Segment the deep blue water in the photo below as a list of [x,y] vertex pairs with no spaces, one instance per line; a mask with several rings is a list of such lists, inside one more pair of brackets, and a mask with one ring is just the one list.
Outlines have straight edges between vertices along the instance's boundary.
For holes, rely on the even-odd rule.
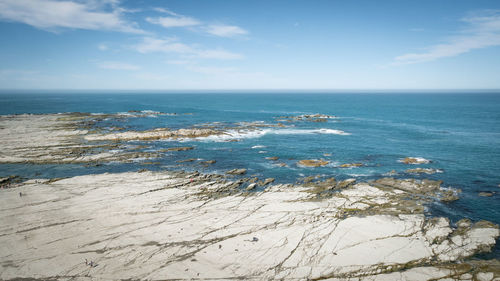
[[[148,110],[179,114],[174,116],[131,117],[119,122],[103,121],[99,126],[117,125],[135,130],[143,130],[162,127],[181,128],[202,123],[221,122],[229,123],[259,121],[275,124],[277,116],[321,113],[340,117],[324,123],[304,122],[294,122],[292,128],[273,128],[258,136],[245,134],[238,142],[196,141],[180,143],[169,141],[159,141],[148,143],[150,150],[179,146],[196,146],[194,150],[182,152],[168,153],[158,160],[161,164],[144,166],[140,163],[126,164],[111,164],[98,167],[79,165],[0,165],[0,176],[18,174],[28,177],[56,177],[108,171],[126,171],[143,169],[183,169],[216,172],[234,168],[249,168],[248,174],[276,178],[278,182],[296,182],[299,177],[320,174],[340,179],[354,177],[361,181],[376,178],[396,169],[400,178],[427,178],[444,180],[444,185],[462,189],[461,199],[449,204],[436,203],[428,207],[430,213],[449,217],[454,221],[465,216],[473,220],[486,219],[500,224],[500,94],[487,93],[434,94],[430,93],[378,94],[325,94],[231,93],[219,94],[185,93],[179,94],[139,93],[10,93],[0,93],[0,114],[79,112],[106,113],[126,112],[130,110]],[[320,168],[301,168],[295,164],[298,159],[320,159],[331,161],[328,166]],[[441,169],[443,173],[421,176],[403,173],[407,169],[416,167]],[[208,167],[193,163],[184,163],[182,167],[175,161],[187,158],[216,159],[217,163]],[[416,165],[404,165],[397,160],[409,156],[417,156],[432,160],[430,164]],[[345,131],[351,135],[320,134],[318,129],[332,129]],[[342,163],[363,162],[363,167],[347,169],[336,167]],[[278,167],[264,157],[277,156],[289,167]],[[492,197],[478,197],[480,191],[496,192]]]

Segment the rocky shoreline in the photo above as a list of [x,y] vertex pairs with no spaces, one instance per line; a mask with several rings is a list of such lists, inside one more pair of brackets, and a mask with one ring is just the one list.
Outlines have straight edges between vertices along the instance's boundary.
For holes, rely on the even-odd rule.
[[[486,221],[472,222],[466,219],[453,224],[445,217],[425,217],[425,206],[434,200],[456,200],[458,191],[442,188],[440,181],[426,180],[383,178],[367,182],[357,182],[353,179],[338,181],[333,178],[321,180],[305,179],[299,184],[273,184],[274,179],[270,178],[260,181],[250,175],[245,179],[246,168],[228,170],[228,176],[194,172],[152,171],[95,174],[59,179],[34,179],[22,181],[14,177],[1,179],[0,200],[0,280],[34,279],[39,280],[96,280],[235,279],[344,280],[348,279],[393,280],[450,279],[455,280],[492,280],[500,277],[500,262],[496,260],[482,260],[472,259],[477,253],[488,252],[495,244],[500,234],[498,226]],[[138,152],[120,142],[136,132],[99,132],[91,125],[94,119],[111,117],[85,114],[0,116],[1,163],[89,163],[103,161],[130,161],[136,158],[155,158],[155,152]],[[219,128],[164,130],[160,133],[196,138],[199,134],[187,130],[212,130],[223,133]],[[324,160],[302,160],[304,166],[325,166]],[[418,158],[402,159],[407,164],[419,164],[429,160]],[[316,115],[296,118],[307,121],[332,117]],[[152,136],[151,132],[141,132],[139,138]],[[88,136],[114,136],[94,140]],[[189,150],[193,147],[179,147],[171,150]],[[356,163],[346,164],[345,168],[356,167]],[[255,125],[239,124],[247,129]],[[430,171],[413,169],[424,174]]]
[[0,233],[2,280],[19,278],[52,279],[145,279],[152,280],[175,279],[310,279],[344,278],[401,279],[477,278],[483,274],[499,277],[498,261],[464,261],[478,252],[489,251],[500,234],[497,226],[485,221],[473,223],[467,220],[460,220],[454,228],[446,218],[426,218],[423,213],[426,197],[420,196],[436,190],[437,183],[384,179],[369,183],[351,184],[327,195],[316,186],[298,185],[273,185],[260,192],[248,192],[220,176],[178,172],[128,172],[130,173],[89,175],[57,180],[29,180],[13,188],[1,190]]

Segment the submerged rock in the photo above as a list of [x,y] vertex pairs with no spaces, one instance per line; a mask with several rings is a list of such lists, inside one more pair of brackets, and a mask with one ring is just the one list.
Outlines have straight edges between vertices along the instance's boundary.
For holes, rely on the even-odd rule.
[[183,151],[192,150],[195,148],[193,147],[174,147],[166,149],[166,151]]
[[318,114],[306,114],[294,116],[281,116],[277,117],[278,122],[279,121],[285,121],[290,122],[299,121],[320,122],[325,122],[329,119],[338,118],[335,116],[323,114],[316,113]]
[[484,197],[490,197],[494,195],[494,192],[479,192],[478,195]]
[[216,162],[216,160],[205,160],[207,161],[202,161],[199,163],[206,164],[215,164]]
[[404,172],[409,173],[423,173],[427,174],[442,173],[442,171],[438,169],[426,168],[417,168],[413,169],[408,169]]
[[279,159],[280,158],[275,156],[273,157],[265,157],[265,159],[270,160],[271,160],[275,161]]
[[439,189],[442,181],[427,180],[405,179],[383,178],[373,181],[373,183],[377,186],[394,188],[413,193],[423,193],[435,191]]
[[360,167],[364,165],[361,163],[351,163],[347,164],[343,164],[338,167],[342,168],[358,167]]
[[394,176],[398,174],[398,173],[397,171],[393,169],[393,170],[390,171],[384,174],[384,176]]
[[319,167],[324,166],[330,163],[329,162],[329,161],[324,160],[320,159],[322,160],[310,159],[312,160],[302,160],[298,161],[298,165],[299,165],[307,167]]
[[191,158],[182,160],[175,161],[178,163],[180,163],[193,162],[197,160],[196,158]]

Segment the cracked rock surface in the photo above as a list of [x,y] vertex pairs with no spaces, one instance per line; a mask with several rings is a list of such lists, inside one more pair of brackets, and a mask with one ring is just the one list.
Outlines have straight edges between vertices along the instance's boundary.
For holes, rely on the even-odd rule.
[[[320,199],[306,186],[274,185],[261,192],[245,192],[237,190],[229,183],[208,175],[163,172],[120,173],[79,176],[55,181],[31,180],[16,188],[1,190],[0,205],[0,279],[6,280],[18,278],[53,279],[130,279],[160,280],[171,279],[330,279],[360,278],[372,280],[412,280],[448,278],[456,279],[486,277],[499,278],[496,261],[480,265],[462,262],[466,258],[492,247],[500,233],[497,226],[487,222],[461,222],[457,228],[451,227],[447,218],[426,218],[420,209],[413,206],[401,204],[401,200],[410,194],[408,186],[398,189],[379,184],[359,183]],[[413,204],[421,204],[417,199]]]

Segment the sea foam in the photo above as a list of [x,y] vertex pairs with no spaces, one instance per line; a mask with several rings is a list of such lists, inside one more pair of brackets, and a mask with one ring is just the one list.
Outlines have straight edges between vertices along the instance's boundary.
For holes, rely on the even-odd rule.
[[[243,139],[258,138],[262,137],[266,135],[294,135],[317,134],[346,135],[350,135],[352,134],[339,130],[322,128],[320,129],[273,129],[251,130],[231,130],[227,131],[223,134],[219,135],[213,135],[205,137],[196,138],[197,140],[202,141],[206,141],[221,142],[228,141],[236,139]],[[251,148],[260,148],[258,145]]]

